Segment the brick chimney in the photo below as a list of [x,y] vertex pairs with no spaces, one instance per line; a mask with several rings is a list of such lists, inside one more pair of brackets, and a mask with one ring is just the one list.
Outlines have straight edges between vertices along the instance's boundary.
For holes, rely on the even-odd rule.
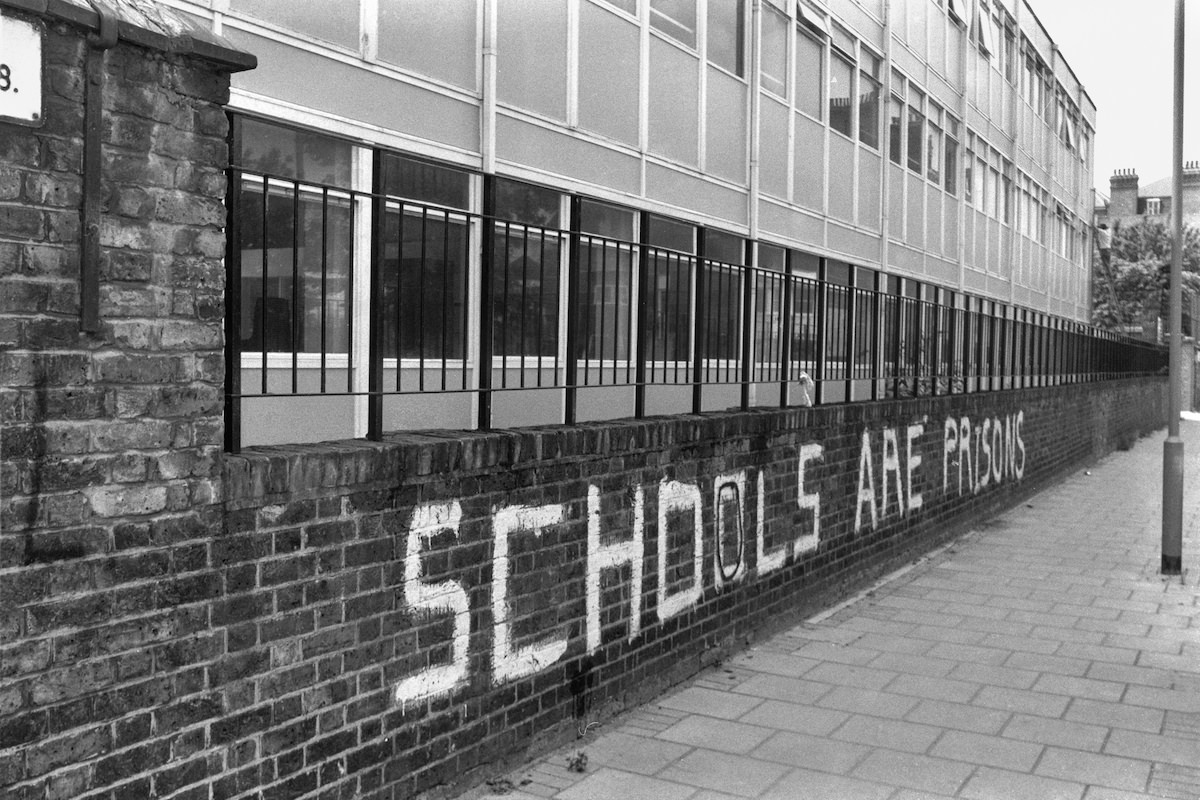
[[1109,214],[1110,223],[1135,218],[1137,214],[1137,202],[1139,178],[1135,170],[1131,169],[1115,170],[1110,180],[1110,191]]
[[1184,223],[1193,225],[1200,224],[1200,161],[1189,161],[1184,164],[1182,187],[1183,200],[1182,205]]

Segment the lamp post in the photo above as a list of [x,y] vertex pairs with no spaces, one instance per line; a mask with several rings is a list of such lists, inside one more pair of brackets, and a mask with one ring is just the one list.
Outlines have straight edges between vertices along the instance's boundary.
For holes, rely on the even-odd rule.
[[1184,69],[1184,0],[1175,0],[1174,59],[1173,180],[1171,216],[1173,241],[1170,281],[1169,318],[1169,373],[1168,436],[1164,443],[1163,460],[1163,495],[1161,572],[1165,575],[1179,575],[1182,571],[1183,472],[1184,445],[1180,436],[1182,344],[1182,248],[1183,109]]

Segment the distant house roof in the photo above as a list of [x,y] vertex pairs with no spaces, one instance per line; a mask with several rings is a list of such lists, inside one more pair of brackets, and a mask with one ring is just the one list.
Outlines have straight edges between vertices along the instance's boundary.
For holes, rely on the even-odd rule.
[[1139,187],[1138,198],[1153,197],[1166,197],[1171,196],[1173,187],[1173,178],[1169,176]]

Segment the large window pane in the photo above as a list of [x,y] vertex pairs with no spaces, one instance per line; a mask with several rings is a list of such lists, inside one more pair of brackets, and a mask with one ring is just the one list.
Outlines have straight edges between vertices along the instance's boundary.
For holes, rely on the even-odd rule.
[[744,0],[722,0],[718,2],[709,2],[707,14],[707,57],[708,61],[738,76],[744,76]]
[[665,248],[687,253],[695,253],[695,228],[688,224],[660,217],[650,217],[647,238],[648,243],[657,247]]
[[957,191],[958,145],[959,125],[957,121],[947,115],[946,120],[944,170],[943,174],[945,189],[949,194],[954,195]]
[[[646,286],[650,295],[643,306],[651,316],[647,321],[649,334],[647,362],[685,362],[689,361],[692,330],[691,303],[691,285],[695,259],[691,254],[695,249],[695,227],[661,217],[650,217],[647,240],[651,247],[648,254]],[[686,376],[686,364],[671,372],[674,377]]]
[[[705,235],[705,291],[702,299],[704,312],[704,353],[707,358],[738,359],[740,352],[741,283],[743,271],[739,266],[745,264],[745,240],[739,236],[715,230],[706,230]],[[719,379],[714,373],[710,379]]]
[[787,16],[769,4],[763,5],[762,29],[761,83],[763,88],[781,97],[787,97],[787,39],[789,27],[789,20]]
[[697,16],[695,0],[651,0],[651,24],[654,29],[692,48],[697,47],[696,28]]
[[908,111],[908,167],[919,175],[922,171],[923,161],[923,149],[925,145],[925,137],[924,133],[925,123],[924,116],[920,110],[923,105],[923,94],[914,91],[910,95],[910,105]]
[[796,35],[797,56],[796,61],[796,109],[817,119],[822,119],[823,98],[822,96],[824,48],[822,43],[798,28]]
[[892,95],[889,101],[889,156],[891,161],[898,165],[903,165],[902,137],[904,128],[904,103],[899,97]]
[[861,72],[859,86],[859,140],[872,148],[879,148],[879,109],[880,83],[866,72]]
[[736,235],[714,230],[706,230],[705,235],[705,257],[710,260],[739,265],[744,264],[745,256],[745,240]]
[[460,169],[393,154],[386,154],[383,161],[384,168],[383,183],[385,194],[416,200],[422,203],[460,209],[468,209],[470,190],[470,173]]
[[241,149],[235,156],[235,165],[247,170],[314,183],[345,188],[350,188],[351,175],[352,145],[347,141],[307,131],[239,117]]
[[272,182],[264,199],[262,180],[246,177],[242,183],[237,242],[241,270],[240,301],[241,348],[245,352],[305,352],[348,353],[351,213],[348,197],[331,194],[327,190]]
[[464,328],[468,296],[467,285],[469,246],[468,224],[464,217],[447,214],[421,206],[391,204],[388,209],[384,242],[382,315],[379,323],[384,327],[384,357],[421,358],[463,358],[465,354]]
[[561,195],[552,190],[506,179],[495,179],[495,205],[497,218],[549,228],[560,228]]
[[526,357],[555,356],[558,352],[559,273],[562,249],[562,233],[558,231],[562,196],[551,190],[505,179],[495,179],[497,221],[494,226],[492,277],[493,307],[493,347],[496,355]]
[[931,122],[927,127],[927,177],[935,183],[941,183],[941,170],[943,166],[942,141],[942,131]]
[[834,52],[830,65],[829,100],[829,116],[830,126],[835,130],[852,137],[853,68],[850,62],[839,54]]
[[[352,148],[349,142],[309,132],[238,117],[234,122],[239,149],[233,155],[234,164],[241,169],[238,219],[234,222],[235,244],[240,270],[240,312],[241,348],[246,352],[304,352],[347,353],[349,344],[349,321],[351,205],[348,191]],[[272,175],[283,176],[283,180],[266,177]]]
[[390,153],[383,155],[382,191],[390,197],[418,201],[388,203],[384,232],[382,273],[383,281],[382,316],[380,322],[384,330],[384,356],[391,358],[465,358],[465,326],[467,317],[469,253],[469,225],[466,216],[445,212],[434,206],[467,209],[470,196],[471,173],[452,167]]
[[580,249],[575,278],[582,287],[580,298],[582,307],[575,312],[581,316],[579,327],[581,334],[577,356],[590,359],[629,359],[633,320],[632,305],[634,279],[635,227],[636,214],[627,209],[591,201],[581,201],[580,206]]

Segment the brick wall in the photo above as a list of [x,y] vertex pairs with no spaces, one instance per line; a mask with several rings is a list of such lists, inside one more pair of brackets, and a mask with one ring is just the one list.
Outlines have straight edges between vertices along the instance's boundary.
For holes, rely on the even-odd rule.
[[232,797],[259,785],[282,786],[279,796],[400,797],[477,780],[506,760],[574,737],[578,727],[645,699],[746,643],[748,637],[820,605],[1162,422],[1166,381],[1154,379],[876,404],[583,425],[571,428],[450,436],[399,435],[385,442],[263,449],[225,459],[226,523],[210,554],[222,591],[211,607],[215,647],[205,663],[229,720],[192,723],[208,730],[211,744],[242,755],[241,769],[215,777],[216,797]]

